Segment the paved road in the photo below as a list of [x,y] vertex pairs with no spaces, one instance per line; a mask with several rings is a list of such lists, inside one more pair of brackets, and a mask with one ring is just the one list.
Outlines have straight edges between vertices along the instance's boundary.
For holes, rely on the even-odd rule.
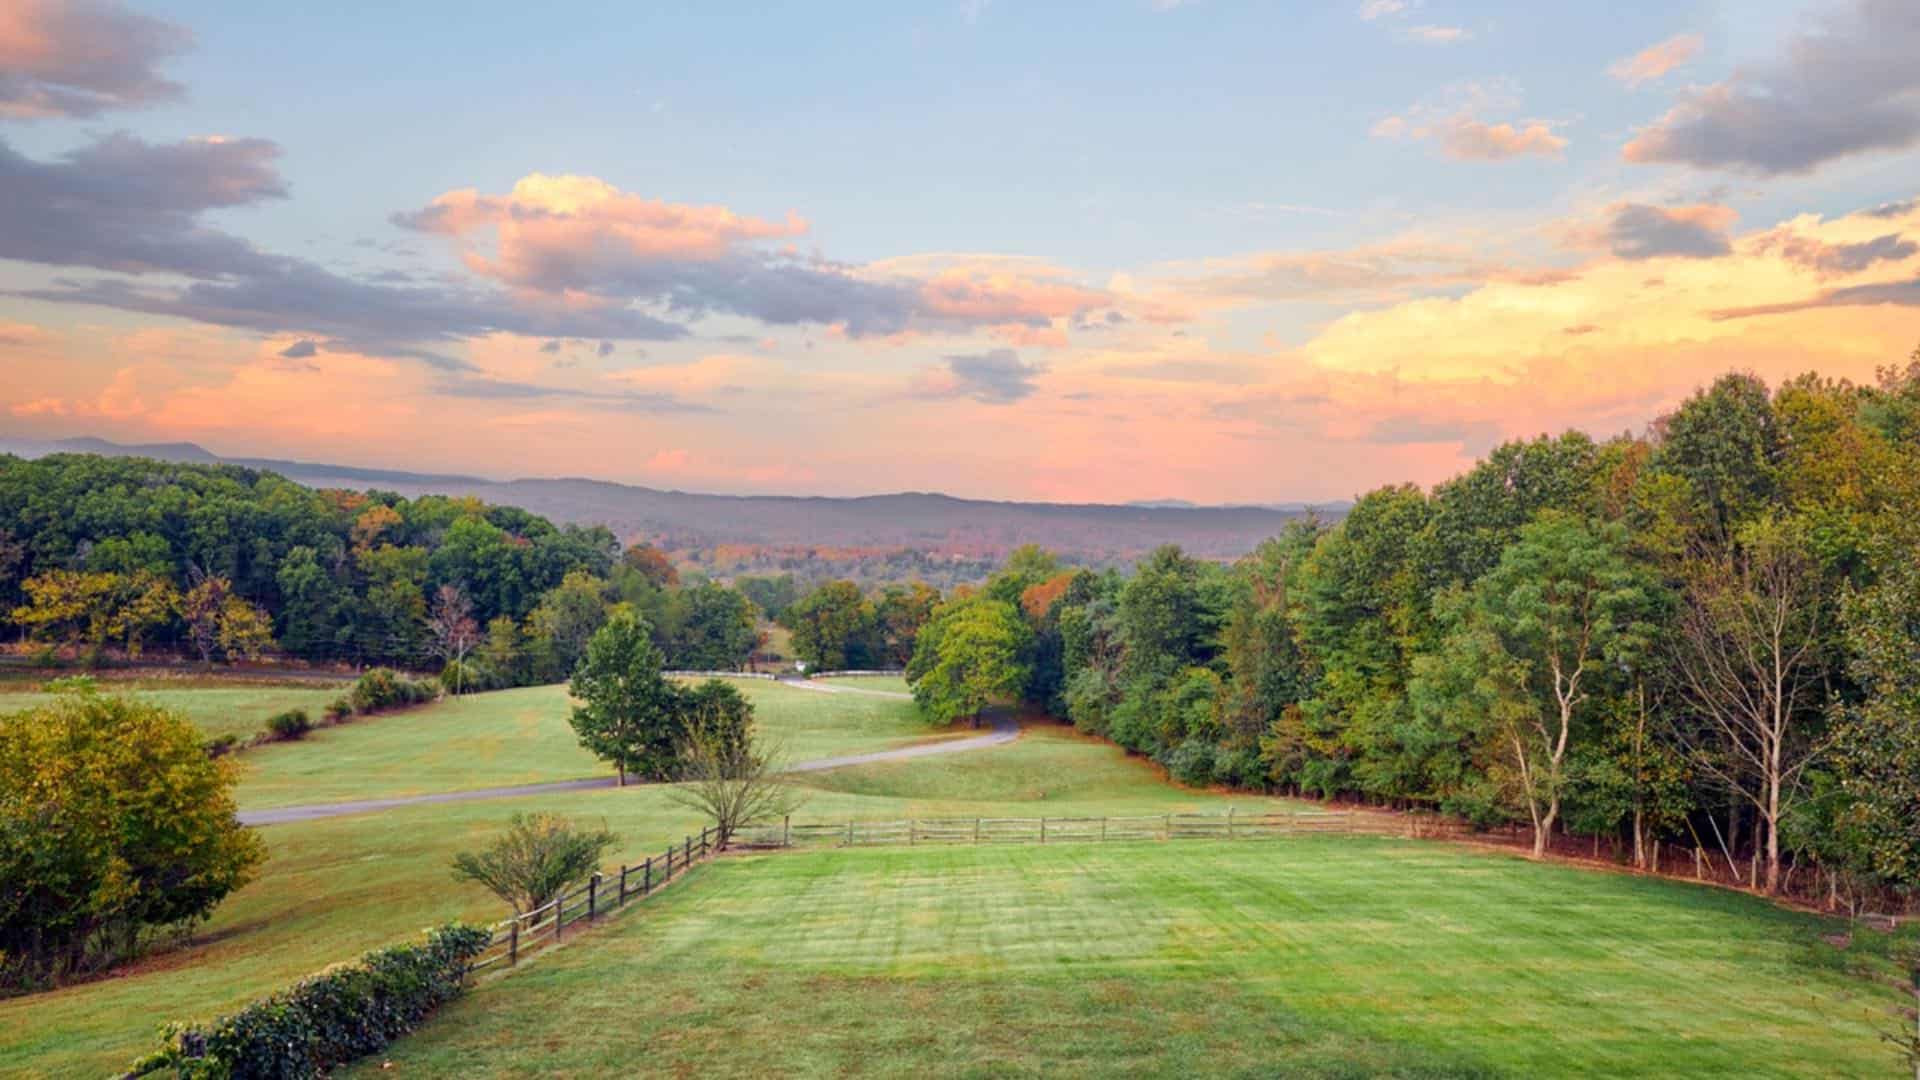
[[[617,786],[618,777],[599,777],[587,779],[467,790],[403,797],[241,811],[237,816],[241,824],[254,826],[287,823],[382,811],[393,808],[429,804],[517,798]],[[784,770],[793,773],[815,772],[856,765],[906,760],[935,755],[975,750],[1011,742],[1018,736],[1018,725],[1011,715],[997,712],[990,716],[992,731],[983,735],[910,745],[894,749],[798,762]],[[810,683],[789,683],[826,692],[906,697],[911,695],[846,687],[829,688]]]

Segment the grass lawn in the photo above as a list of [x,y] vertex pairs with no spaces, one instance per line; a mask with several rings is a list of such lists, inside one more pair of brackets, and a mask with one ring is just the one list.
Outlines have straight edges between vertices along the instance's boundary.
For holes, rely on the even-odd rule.
[[826,676],[813,681],[827,685],[904,694],[911,693],[910,688],[905,679],[899,676]]
[[[570,706],[564,685],[554,685],[466,695],[417,709],[367,718],[314,732],[302,741],[262,746],[246,753],[239,799],[244,809],[380,798],[610,775],[612,769],[581,748],[568,721]],[[879,750],[937,736],[918,717],[911,702],[864,695],[820,693],[765,680],[743,679],[732,682],[754,704],[759,731],[796,761]]]
[[1241,842],[875,849],[733,857],[697,871],[683,886],[625,911],[600,932],[481,987],[387,1053],[399,1075],[948,1075],[1893,1076],[1898,1060],[1878,1036],[1895,995],[1847,968],[1879,961],[1842,952],[1820,939],[1833,924],[1715,889],[1531,863],[1508,855],[1432,843],[1320,837]]
[[[481,888],[452,883],[447,867],[455,851],[480,845],[517,811],[546,810],[610,828],[623,838],[611,861],[635,861],[699,826],[698,815],[671,802],[661,786],[598,789],[543,798],[415,806],[374,814],[267,827],[261,831],[271,854],[258,879],[223,904],[190,945],[103,980],[0,1003],[0,1075],[106,1075],[152,1047],[158,1026],[167,1020],[209,1018],[327,966],[377,947],[419,937],[420,929],[454,917],[493,922],[503,906]],[[907,817],[1153,813],[1298,808],[1303,804],[1183,790],[1163,783],[1152,768],[1112,747],[1056,727],[1034,729],[1012,744],[961,754],[801,776],[811,799],[794,817],[796,821],[891,820]],[[890,702],[769,686],[786,693],[760,710],[763,724],[788,726],[778,712]],[[387,716],[316,734],[313,745],[263,748],[277,753],[319,749],[321,737],[374,731],[424,713]]]
[[[265,728],[266,719],[277,713],[296,708],[305,709],[316,721],[327,704],[347,691],[347,684],[281,683],[246,680],[222,680],[218,676],[206,679],[99,680],[101,692],[123,694],[183,712],[209,738],[229,734],[244,739]],[[16,712],[50,701],[53,695],[37,691],[39,683],[22,680],[0,680],[0,712]]]

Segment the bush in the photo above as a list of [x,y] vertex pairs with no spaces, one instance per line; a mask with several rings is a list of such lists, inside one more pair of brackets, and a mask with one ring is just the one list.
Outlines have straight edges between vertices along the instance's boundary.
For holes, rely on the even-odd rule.
[[314,976],[209,1024],[169,1026],[162,1049],[132,1065],[130,1076],[169,1071],[178,1077],[291,1078],[319,1077],[335,1067],[380,1051],[417,1026],[439,1006],[463,993],[468,964],[489,945],[490,930],[452,923],[431,932],[425,945],[402,945],[366,954],[356,963]]
[[439,684],[449,693],[470,693],[499,688],[498,680],[487,668],[473,661],[453,661],[449,660],[438,675]]
[[353,715],[354,707],[348,696],[341,696],[328,703],[324,710],[325,717],[331,723],[340,723]]
[[348,698],[355,713],[364,714],[423,703],[437,699],[440,692],[439,685],[432,680],[411,678],[388,668],[375,668],[361,675],[352,686]]
[[42,692],[53,694],[64,693],[90,693],[98,690],[98,684],[95,676],[82,674],[62,677],[47,680],[41,687]]
[[312,724],[305,709],[292,709],[272,716],[267,722],[267,729],[276,740],[297,740],[303,738],[312,728]]
[[218,758],[230,752],[237,746],[239,741],[238,736],[232,733],[225,733],[202,743],[203,749],[210,758]]
[[453,877],[459,881],[474,881],[487,887],[520,914],[540,909],[555,897],[597,873],[605,852],[619,840],[616,835],[604,829],[582,829],[564,817],[546,813],[512,815],[507,832],[498,836],[483,850],[458,852],[453,861]]
[[1193,736],[1180,743],[1168,757],[1166,764],[1173,777],[1181,783],[1190,786],[1204,786],[1213,782],[1215,774],[1215,748],[1210,742]]
[[266,851],[257,834],[237,824],[232,790],[237,777],[233,762],[210,757],[195,726],[183,716],[147,702],[72,691],[30,711],[0,717],[0,985],[37,987],[138,953],[154,932],[204,918],[230,892],[247,882]]

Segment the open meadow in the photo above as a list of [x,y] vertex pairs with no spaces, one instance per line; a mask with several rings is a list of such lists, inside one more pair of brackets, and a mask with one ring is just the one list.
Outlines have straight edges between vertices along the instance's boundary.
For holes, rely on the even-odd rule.
[[[242,741],[265,729],[267,718],[286,710],[305,709],[316,720],[327,704],[345,692],[347,683],[242,679],[220,676],[179,676],[127,679],[100,677],[97,681],[104,692],[122,694],[184,713],[209,739],[230,735]],[[0,712],[7,713],[32,709],[51,701],[54,695],[43,691],[39,679],[0,678]]]
[[[581,748],[568,720],[570,701],[562,684],[481,693],[446,699],[426,707],[373,716],[314,731],[301,741],[266,745],[247,752],[239,798],[243,809],[396,797],[612,775],[612,768]],[[755,706],[757,730],[791,760],[800,761],[882,750],[951,734],[931,729],[917,717],[911,701],[866,694],[831,694],[760,679],[729,680]]]
[[[610,828],[621,838],[609,861],[636,860],[701,827],[699,814],[672,801],[661,785],[554,793],[535,798],[422,805],[262,828],[270,855],[255,881],[226,900],[186,946],[141,961],[107,978],[0,1003],[0,1075],[105,1074],[150,1048],[162,1022],[212,1017],[330,964],[384,945],[418,938],[420,929],[453,918],[490,922],[504,915],[503,904],[479,886],[452,881],[448,865],[456,852],[481,845],[516,812],[549,811]],[[806,774],[797,778],[809,798],[796,820],[892,820],[916,816],[1146,814],[1198,811],[1310,809],[1302,804],[1181,789],[1163,782],[1156,770],[1110,746],[1056,726],[1039,726],[1006,745],[958,754]],[[409,761],[421,760],[432,791],[502,782],[523,759],[545,763],[541,780],[606,773],[580,750],[564,718],[564,695],[555,687],[480,695],[319,731],[306,740],[248,751],[239,760],[272,762],[268,788],[249,773],[241,788],[242,807],[278,804],[258,802],[270,790],[283,802],[319,802],[406,790]],[[863,695],[825,693],[742,679],[743,691],[755,695],[758,723],[770,733],[787,735],[813,755],[874,749],[937,735],[913,719],[910,703]],[[457,743],[470,737],[476,750],[474,771],[463,773]],[[363,745],[367,753],[343,762],[329,752]]]
[[1892,1075],[1893,1055],[1878,1041],[1891,995],[1848,970],[1849,958],[1821,938],[1831,924],[1742,895],[1659,880],[1542,864],[1454,845],[1356,837],[1297,837],[1257,841],[851,849],[726,857],[695,871],[685,884],[616,915],[598,933],[484,985],[357,1072],[434,1076],[666,1074],[737,1075],[1862,1076]]

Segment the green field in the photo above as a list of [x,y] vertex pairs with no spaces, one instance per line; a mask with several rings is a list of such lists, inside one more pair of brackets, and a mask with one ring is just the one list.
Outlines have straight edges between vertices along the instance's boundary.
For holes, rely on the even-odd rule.
[[1320,837],[1253,841],[845,850],[724,858],[654,900],[627,909],[599,933],[483,986],[386,1054],[401,1075],[946,1075],[1893,1076],[1897,1059],[1877,1037],[1894,995],[1847,971],[1847,956],[1820,938],[1830,924],[1724,891],[1528,862],[1508,855],[1423,842]]
[[[293,708],[305,709],[317,721],[326,705],[346,691],[346,684],[306,683],[230,680],[215,677],[206,679],[183,678],[177,679],[99,680],[102,692],[121,693],[183,712],[210,738],[230,734],[242,740],[262,730],[268,717]],[[52,695],[38,691],[39,683],[20,680],[0,680],[0,711],[10,712],[28,709],[51,700]]]
[[[413,710],[367,718],[312,733],[303,741],[263,746],[247,753],[239,801],[244,809],[391,797],[611,775],[611,768],[580,748],[568,720],[570,705],[564,686],[554,685],[467,695]],[[911,702],[857,694],[825,694],[765,680],[742,679],[732,682],[754,704],[759,731],[796,761],[878,750],[938,736],[919,720]]]
[[910,693],[910,688],[905,679],[898,676],[824,676],[813,681],[832,687],[843,687],[903,694]]
[[[415,1071],[458,1071],[490,1050],[481,1028],[504,1009],[536,1034],[494,1061],[496,1071],[546,1071],[601,1073],[650,1034],[677,1071],[1269,1071],[1279,1050],[1305,1071],[1520,1071],[1563,1053],[1592,1054],[1597,1072],[1670,1059],[1713,1072],[1743,1036],[1792,1061],[1829,1061],[1842,1072],[1885,1052],[1861,1034],[1874,1014],[1868,984],[1841,971],[1842,954],[1816,941],[1822,923],[1727,893],[1531,864],[1467,849],[1333,837],[1260,842],[826,852],[725,860],[598,933],[490,985],[396,1053]],[[0,1075],[105,1075],[151,1047],[161,1022],[211,1017],[322,968],[453,917],[492,922],[502,906],[481,888],[451,881],[447,862],[522,810],[553,810],[620,834],[615,861],[635,861],[701,824],[657,785],[520,799],[427,805],[262,829],[271,854],[258,879],[227,901],[187,945],[99,981],[0,1003]],[[1317,810],[1309,804],[1178,789],[1147,763],[1060,726],[1034,726],[1008,746],[805,775],[801,821]],[[243,803],[262,806],[603,772],[575,747],[559,687],[479,695],[318,732],[306,742],[250,750]],[[820,757],[929,736],[906,702],[743,681],[764,727]],[[620,1041],[600,1046],[539,1013],[572,993],[579,1022],[617,1027]],[[1462,1016],[1458,1048],[1442,1052],[1444,1015]],[[1558,1044],[1536,1030],[1571,1017]]]
[[[211,1017],[335,962],[377,947],[418,936],[420,929],[454,917],[492,922],[505,910],[483,889],[451,881],[447,866],[455,851],[476,846],[518,811],[547,810],[611,828],[623,838],[614,860],[637,860],[700,826],[697,815],[671,802],[659,786],[573,792],[535,799],[439,804],[263,828],[271,855],[258,880],[232,896],[196,934],[193,944],[103,980],[0,1003],[0,1075],[103,1075],[152,1047],[157,1026],[168,1020]],[[1013,744],[960,754],[806,775],[800,779],[810,797],[795,820],[895,820],[906,817],[1152,813],[1299,808],[1302,804],[1187,791],[1165,785],[1152,768],[1103,744],[1053,726],[1031,730]],[[834,729],[844,716],[847,740],[871,735],[863,710],[883,700],[772,687],[760,720],[774,728],[805,722]],[[987,784],[1004,769],[1007,776],[1073,775],[1075,785]],[[377,718],[317,735],[369,732],[423,712]],[[289,752],[318,748],[317,742],[269,749]],[[428,754],[432,741],[421,741],[413,749]],[[527,752],[561,752],[544,744]]]

